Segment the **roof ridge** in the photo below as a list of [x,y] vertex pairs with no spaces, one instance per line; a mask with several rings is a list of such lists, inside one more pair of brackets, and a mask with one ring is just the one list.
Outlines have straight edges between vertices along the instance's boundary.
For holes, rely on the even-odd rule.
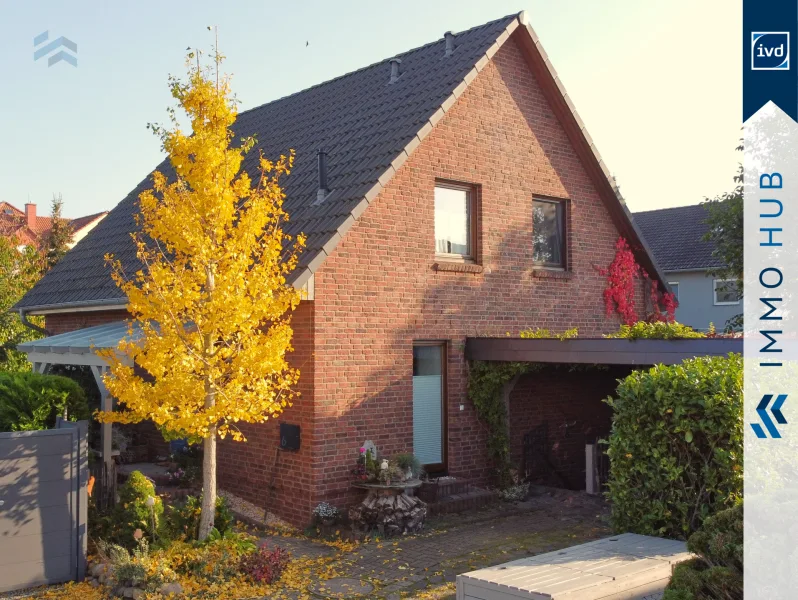
[[673,207],[666,207],[641,211],[636,211],[632,213],[636,216],[644,214],[648,214],[658,212],[673,211],[686,209],[690,208],[694,208],[703,207],[705,203],[700,201],[700,203]]
[[[337,76],[330,79],[299,90],[237,113],[239,116],[291,98],[362,72],[387,62],[388,63],[393,59],[399,57],[403,57],[430,47],[444,41],[443,36],[433,41],[400,53],[391,56]],[[471,32],[479,29],[488,27],[504,20],[517,18],[522,13],[514,13],[455,33],[455,36]]]

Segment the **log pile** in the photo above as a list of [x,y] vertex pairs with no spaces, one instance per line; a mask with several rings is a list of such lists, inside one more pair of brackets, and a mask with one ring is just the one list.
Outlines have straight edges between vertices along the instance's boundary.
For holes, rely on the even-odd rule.
[[427,507],[425,503],[414,496],[410,496],[403,492],[399,494],[371,492],[363,502],[349,509],[349,518],[355,533],[364,534],[376,530],[380,535],[387,536],[415,533],[422,530],[427,511]]

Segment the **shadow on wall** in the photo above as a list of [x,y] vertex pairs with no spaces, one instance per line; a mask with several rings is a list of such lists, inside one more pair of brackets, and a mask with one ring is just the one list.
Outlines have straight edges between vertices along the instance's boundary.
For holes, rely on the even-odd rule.
[[4,503],[0,507],[0,591],[15,589],[38,584],[59,582],[71,579],[75,576],[78,545],[76,516],[76,501],[72,487],[77,466],[72,464],[73,438],[68,430],[49,430],[38,432],[0,433],[0,499]]

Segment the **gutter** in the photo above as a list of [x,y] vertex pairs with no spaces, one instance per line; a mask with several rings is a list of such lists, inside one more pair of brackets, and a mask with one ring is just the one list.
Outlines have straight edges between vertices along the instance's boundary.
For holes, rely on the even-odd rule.
[[51,336],[50,332],[46,329],[32,323],[28,319],[28,313],[20,309],[19,314],[22,324],[29,328],[42,334],[45,336]]

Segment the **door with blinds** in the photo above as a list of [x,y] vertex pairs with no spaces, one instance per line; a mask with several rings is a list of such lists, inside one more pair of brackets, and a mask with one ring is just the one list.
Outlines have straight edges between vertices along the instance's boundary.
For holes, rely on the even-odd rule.
[[413,439],[414,453],[427,470],[432,472],[446,469],[446,413],[445,404],[446,346],[442,343],[416,343],[413,348]]

